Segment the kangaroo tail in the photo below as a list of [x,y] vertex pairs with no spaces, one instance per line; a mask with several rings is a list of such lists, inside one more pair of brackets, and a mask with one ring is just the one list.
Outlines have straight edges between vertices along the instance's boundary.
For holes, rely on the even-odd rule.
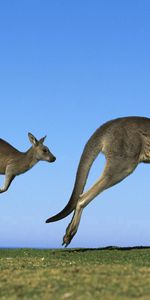
[[84,148],[79,164],[77,171],[75,182],[72,194],[69,201],[63,210],[61,211],[57,214],[51,217],[46,220],[46,223],[53,222],[57,221],[64,218],[70,214],[75,208],[78,201],[79,197],[82,193],[92,164],[100,152],[102,148],[101,141],[101,135],[98,129],[91,137],[88,141]]

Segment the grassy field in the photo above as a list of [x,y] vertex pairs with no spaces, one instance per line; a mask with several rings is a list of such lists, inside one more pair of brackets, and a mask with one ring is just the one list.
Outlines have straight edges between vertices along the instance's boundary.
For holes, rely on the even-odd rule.
[[150,300],[150,248],[123,248],[119,249],[115,248],[106,248],[104,249],[74,249],[52,250],[18,249],[0,249],[0,299],[14,300],[17,299],[52,299],[56,300],[71,299],[81,300],[85,299],[90,300],[98,299],[107,300],[127,300],[131,299]]

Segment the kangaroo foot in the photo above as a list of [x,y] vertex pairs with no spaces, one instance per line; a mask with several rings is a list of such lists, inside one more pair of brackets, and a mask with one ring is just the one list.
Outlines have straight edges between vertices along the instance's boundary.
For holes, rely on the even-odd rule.
[[68,246],[76,233],[77,230],[76,229],[74,226],[73,227],[71,223],[67,228],[66,231],[66,233],[63,238],[63,241],[62,246],[63,244],[66,248]]

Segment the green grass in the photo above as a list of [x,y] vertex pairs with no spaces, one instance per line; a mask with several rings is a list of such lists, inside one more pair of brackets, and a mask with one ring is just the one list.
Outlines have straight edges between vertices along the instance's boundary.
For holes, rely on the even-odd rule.
[[127,249],[108,248],[104,249],[76,249],[54,250],[17,249],[0,249],[0,299],[12,300],[21,299],[49,299],[60,300],[62,299],[81,300],[85,299],[90,300],[126,300],[133,299],[150,300],[150,248],[137,248]]

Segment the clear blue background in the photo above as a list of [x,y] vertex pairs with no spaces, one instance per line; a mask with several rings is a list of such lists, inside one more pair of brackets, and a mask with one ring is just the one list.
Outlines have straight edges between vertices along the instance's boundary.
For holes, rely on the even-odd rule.
[[[6,193],[0,195],[0,247],[60,247],[65,230],[71,216],[58,222],[50,224],[45,224],[45,220],[62,209],[68,201],[71,193],[80,156],[87,140],[97,127],[106,121],[120,116],[137,115],[150,117],[150,2],[146,0],[119,1],[103,0],[50,1],[30,0],[6,0],[0,2],[0,136],[22,151],[27,150],[30,146],[27,135],[28,131],[32,132],[38,139],[47,133],[46,144],[57,157],[57,161],[53,164],[41,162],[28,172],[16,178]],[[141,164],[132,175],[119,184],[108,190],[94,200],[84,211],[78,232],[69,247],[101,247],[111,245],[121,246],[150,245],[150,166]],[[104,158],[101,154],[94,164],[90,174],[86,189],[100,176],[104,165]],[[3,182],[3,176],[1,176],[0,186]]]

